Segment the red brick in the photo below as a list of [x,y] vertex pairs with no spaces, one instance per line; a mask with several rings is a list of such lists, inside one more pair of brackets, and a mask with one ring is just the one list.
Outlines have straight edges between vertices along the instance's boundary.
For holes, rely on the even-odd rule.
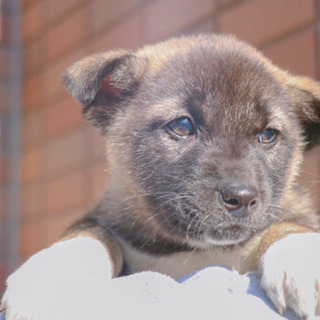
[[1,100],[0,107],[0,111],[4,111],[8,110],[9,98],[8,86],[4,84],[0,84],[0,102]]
[[0,194],[0,224],[4,223],[3,222],[7,217],[7,200],[7,193],[4,191],[3,190]]
[[59,3],[57,6],[57,0],[46,0],[46,4],[47,16],[48,22],[52,23],[53,21],[58,19],[61,17],[66,15],[67,13],[75,11],[75,8],[83,5],[87,0],[67,0],[59,1]]
[[96,164],[91,168],[89,170],[91,182],[89,193],[89,202],[93,204],[97,203],[106,189],[107,187],[109,174],[108,176],[108,170],[107,170],[105,161],[101,161],[101,162]]
[[44,246],[49,246],[61,238],[67,229],[69,227],[76,221],[80,219],[87,211],[82,207],[78,208],[67,212],[63,211],[58,214],[54,217],[46,217],[44,220],[44,232],[45,230]]
[[216,9],[215,1],[209,0],[201,0],[197,1],[191,0],[178,0],[174,1],[170,0],[161,0],[152,2],[146,8],[143,12],[144,25],[143,26],[143,41],[148,42],[158,40],[182,31],[212,16]]
[[86,191],[89,196],[89,201],[94,204],[98,202],[101,197],[107,186],[108,181],[109,177],[108,169],[106,163],[107,163],[106,156],[106,150],[104,138],[100,136],[99,132],[92,127],[88,127],[86,135],[87,135],[91,148],[89,164],[91,166],[87,168],[88,174],[89,183]]
[[210,20],[203,22],[197,25],[192,27],[193,28],[186,30],[188,31],[183,32],[183,34],[192,34],[207,33],[211,33],[217,31],[217,25],[215,21],[211,19]]
[[42,106],[44,102],[44,75],[43,71],[33,75],[25,79],[23,87],[23,109],[26,111],[33,110],[38,108]]
[[86,196],[84,192],[85,188],[84,188],[86,181],[86,175],[81,171],[76,171],[57,178],[48,182],[44,186],[44,206],[43,210],[44,214],[49,216],[57,214],[60,211],[71,210],[78,207],[82,205],[86,202]]
[[37,143],[42,140],[44,128],[43,127],[43,114],[42,110],[35,110],[35,111],[24,113],[23,117],[22,128],[22,143],[24,147],[27,147],[33,144]]
[[142,0],[133,0],[129,1],[125,0],[107,0],[109,1],[101,0],[96,0],[91,2],[90,6],[90,10],[92,14],[92,21],[91,25],[92,29],[95,33],[100,31],[104,27],[112,25],[117,24],[120,20],[131,12],[142,3]]
[[0,154],[0,183],[3,184],[7,182],[8,180],[8,172],[9,168],[8,165],[8,161],[6,157],[2,154]]
[[26,46],[24,46],[23,55],[23,72],[25,76],[27,76],[32,73],[35,73],[44,63],[45,58],[44,55],[44,39],[40,37],[41,38],[36,38],[30,45]]
[[255,44],[259,46],[280,36],[288,32],[295,30],[311,23],[316,20],[316,13],[314,0],[267,0],[254,0],[241,2],[236,6],[222,14],[220,18],[220,31],[226,33],[232,33],[243,39]]
[[315,30],[312,28],[296,34],[292,36],[274,44],[268,47],[263,50],[266,55],[274,62],[281,67],[297,74],[308,75],[312,77],[316,77],[317,75],[316,34]]
[[43,214],[42,209],[43,191],[43,187],[41,184],[37,184],[28,187],[24,187],[22,190],[22,206],[21,208],[23,220],[27,222],[37,219]]
[[8,17],[3,15],[1,15],[0,24],[0,43],[4,44],[8,44],[9,43],[10,35],[10,21]]
[[60,100],[56,103],[44,109],[44,125],[46,137],[52,137],[62,133],[66,131],[84,124],[81,109],[74,99],[70,97],[66,97],[65,99]]
[[33,5],[34,5],[38,2],[43,0],[22,0],[22,8],[25,10]]
[[31,149],[24,151],[22,155],[22,183],[25,184],[33,183],[37,181],[42,177],[43,171],[43,152],[41,148],[31,148]]
[[8,79],[9,75],[9,50],[4,48],[0,48],[0,77],[3,79]]
[[93,52],[95,52],[110,49],[118,48],[133,49],[137,47],[142,44],[141,33],[141,19],[140,15],[133,15],[127,19],[122,23],[118,25],[114,29],[110,29],[107,33],[103,34],[94,40],[91,46]]
[[99,131],[94,127],[90,125],[88,126],[87,126],[85,130],[86,130],[85,134],[87,139],[87,143],[90,147],[90,154],[88,158],[89,158],[91,163],[93,161],[96,162],[100,162],[101,160],[105,160],[105,156],[106,152],[105,147],[105,142]]
[[56,65],[50,65],[50,67],[46,70],[45,75],[44,93],[47,97],[47,101],[57,101],[61,99],[65,99],[68,95],[62,83],[62,74],[65,69],[67,66],[62,67],[60,61],[59,62],[58,66]]
[[[7,255],[7,233],[5,229],[4,231],[3,224],[2,227],[0,235],[0,256],[2,257],[6,257]],[[1,259],[0,265],[3,260]],[[2,221],[0,222],[2,223]]]
[[90,148],[90,144],[88,147],[87,141],[84,130],[81,128],[77,130],[69,132],[69,133],[51,141],[47,143],[44,147],[44,170],[46,177],[52,177],[58,174],[64,173],[75,168],[81,167],[87,160],[89,154],[86,148]]
[[27,223],[23,223],[21,227],[20,236],[20,252],[22,260],[24,260],[33,254],[40,250],[44,248],[44,225],[42,221],[40,220],[35,220],[35,221]]
[[[239,0],[221,0],[217,0],[217,1],[219,8],[219,9],[224,8],[228,6],[232,5],[237,2],[239,2]],[[240,0],[240,1],[244,1],[242,0]]]
[[46,69],[44,73],[44,94],[47,101],[56,101],[62,98],[66,98],[68,95],[66,91],[63,86],[61,79],[62,79],[62,75],[66,68],[68,67],[77,60],[87,55],[88,52],[86,47],[82,47],[63,58],[49,64]]
[[45,20],[45,3],[46,2],[42,1],[37,3],[33,6],[23,11],[22,22],[22,39],[25,44],[36,36],[40,34],[44,27]]
[[85,41],[88,32],[87,27],[87,23],[86,8],[80,8],[62,21],[56,24],[54,28],[49,30],[49,31],[45,37],[45,56],[46,62],[53,60],[64,54],[70,50],[74,47]]
[[0,266],[0,293],[3,293],[5,289],[5,285],[6,279],[8,276],[8,271],[6,267],[7,266],[1,265]]

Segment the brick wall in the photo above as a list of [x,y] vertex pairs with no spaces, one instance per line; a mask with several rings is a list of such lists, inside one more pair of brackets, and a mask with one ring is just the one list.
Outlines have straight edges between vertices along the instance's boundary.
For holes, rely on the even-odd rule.
[[[16,31],[19,29],[19,12],[17,4],[19,0],[2,0],[0,3],[0,294],[4,287],[4,281],[7,274],[10,269],[17,264],[18,251],[16,231],[18,227],[17,220],[19,213],[19,187],[20,183],[19,178],[19,155],[20,151],[19,140],[19,124],[20,120],[19,113],[20,102],[19,98],[20,86],[20,71],[19,48],[20,40]],[[11,67],[16,60],[16,67]],[[16,88],[17,92],[12,91]]]
[[[22,0],[23,92],[22,156],[21,163],[22,176],[21,249],[21,260],[57,239],[66,226],[84,213],[98,198],[108,180],[103,165],[103,147],[95,132],[81,118],[78,106],[64,91],[60,79],[62,71],[75,60],[83,56],[100,50],[118,47],[133,48],[180,33],[215,32],[233,33],[259,47],[279,65],[294,72],[319,77],[319,14],[318,1],[314,0],[135,0],[63,0],[57,4],[57,0]],[[309,153],[303,181],[311,180],[312,184],[318,179],[319,169],[319,149]],[[317,185],[312,191],[319,192]]]
[[4,280],[8,272],[17,265],[19,259],[18,256],[18,237],[20,209],[19,210],[20,188],[20,165],[19,160],[20,156],[20,108],[21,104],[20,95],[21,72],[20,39],[20,27],[19,23],[20,19],[19,0],[2,0],[0,3],[0,294],[4,287]]
[[0,293],[3,289],[4,278],[7,273],[6,258],[5,260],[6,250],[4,245],[5,241],[5,226],[7,222],[7,208],[8,186],[8,149],[6,135],[7,137],[7,132],[6,121],[8,117],[8,82],[9,72],[8,63],[9,59],[8,30],[8,19],[9,19],[7,10],[2,6],[0,9],[0,98],[2,103],[0,103]]

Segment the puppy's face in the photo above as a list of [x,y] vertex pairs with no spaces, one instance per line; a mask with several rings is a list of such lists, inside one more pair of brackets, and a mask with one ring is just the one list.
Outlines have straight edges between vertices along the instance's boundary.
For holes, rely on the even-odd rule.
[[[210,244],[224,245],[241,243],[277,221],[285,219],[283,206],[291,188],[301,155],[305,135],[309,144],[317,137],[318,113],[316,109],[316,93],[299,88],[296,80],[273,66],[255,50],[232,38],[214,37],[176,39],[132,53],[116,52],[94,56],[79,62],[70,68],[65,77],[66,85],[84,107],[85,116],[102,130],[108,141],[110,169],[131,205],[135,206],[136,199],[143,198],[144,207],[140,225],[162,230],[176,239],[199,246]],[[308,86],[302,81],[302,86]]]

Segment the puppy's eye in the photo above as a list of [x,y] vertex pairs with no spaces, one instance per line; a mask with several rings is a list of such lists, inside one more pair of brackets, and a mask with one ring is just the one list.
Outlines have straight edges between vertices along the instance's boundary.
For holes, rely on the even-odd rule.
[[175,134],[181,137],[186,137],[195,134],[195,131],[194,126],[191,120],[187,117],[183,117],[176,119],[168,123],[167,126],[171,132],[172,131]]
[[277,138],[278,132],[277,130],[273,129],[266,129],[266,130],[259,134],[258,137],[258,141],[262,144],[271,144],[275,142]]

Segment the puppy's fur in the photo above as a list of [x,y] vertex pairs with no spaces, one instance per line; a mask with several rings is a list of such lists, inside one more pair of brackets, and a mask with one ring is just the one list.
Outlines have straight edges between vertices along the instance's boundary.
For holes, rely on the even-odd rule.
[[[115,276],[151,269],[178,277],[212,264],[226,264],[242,272],[261,268],[264,287],[281,312],[287,307],[293,308],[302,317],[312,315],[318,300],[311,307],[311,311],[290,294],[290,284],[283,291],[284,299],[278,299],[271,278],[269,251],[274,245],[296,233],[305,240],[305,232],[319,231],[319,219],[307,194],[295,181],[304,150],[318,144],[320,132],[320,84],[308,78],[294,76],[278,68],[252,47],[232,37],[214,35],[192,37],[180,37],[135,51],[112,51],[87,57],[71,66],[64,75],[64,82],[68,90],[81,104],[84,116],[99,128],[105,139],[107,154],[107,167],[110,173],[109,186],[100,202],[87,216],[70,228],[64,240],[79,236],[92,237],[102,243],[112,264],[111,275]],[[320,272],[315,277],[315,282],[309,290],[314,294]],[[286,251],[286,245],[280,246],[280,253]],[[313,244],[320,244],[316,234]],[[7,293],[5,304],[11,306]],[[309,250],[307,241],[303,250]],[[308,274],[308,264],[304,270]]]

